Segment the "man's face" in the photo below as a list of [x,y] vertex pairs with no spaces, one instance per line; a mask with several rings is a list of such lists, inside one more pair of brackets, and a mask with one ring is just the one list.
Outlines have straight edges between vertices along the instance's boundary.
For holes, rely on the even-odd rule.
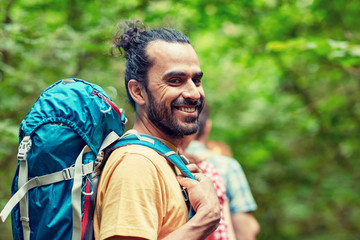
[[153,66],[149,68],[147,76],[148,82],[146,91],[148,97],[146,105],[146,110],[149,120],[159,129],[170,136],[178,138],[195,133],[198,129],[198,117],[203,106],[204,94],[201,81],[202,75],[198,58],[194,50],[190,44],[173,43],[169,43],[162,41],[154,41],[149,44],[147,48],[147,52],[150,58],[154,62]]

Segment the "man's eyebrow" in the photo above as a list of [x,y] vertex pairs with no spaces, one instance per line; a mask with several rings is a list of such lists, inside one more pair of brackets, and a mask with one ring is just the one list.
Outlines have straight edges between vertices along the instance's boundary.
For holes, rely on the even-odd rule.
[[203,72],[198,72],[194,74],[194,77],[201,77],[199,78],[203,77]]
[[[179,72],[173,71],[171,72],[170,72],[164,75],[164,77],[175,76],[186,76],[186,73],[182,72]],[[201,77],[203,76],[203,72],[199,72],[195,73],[193,77]]]
[[164,75],[164,77],[175,76],[185,76],[187,75],[183,72],[178,72],[172,71],[174,72],[170,72]]

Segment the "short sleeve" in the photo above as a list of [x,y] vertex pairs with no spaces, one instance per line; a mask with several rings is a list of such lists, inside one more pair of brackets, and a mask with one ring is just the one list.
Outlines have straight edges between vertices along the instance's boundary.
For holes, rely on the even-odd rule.
[[230,211],[232,215],[233,214],[239,212],[248,212],[256,210],[257,206],[255,201],[252,195],[249,185],[243,170],[240,164],[234,159],[228,158],[224,158],[222,163],[227,165],[227,177],[226,182],[227,192],[227,196],[229,200]]
[[101,209],[102,213],[101,216],[100,238],[103,239],[113,236],[127,236],[140,237],[150,239],[157,239],[157,234],[163,214],[162,201],[162,178],[158,176],[155,166],[145,157],[140,155],[135,154],[129,155],[124,154],[120,156],[113,155],[110,157],[123,158],[121,162],[111,169],[106,178],[105,191],[102,191],[103,195],[103,203]]

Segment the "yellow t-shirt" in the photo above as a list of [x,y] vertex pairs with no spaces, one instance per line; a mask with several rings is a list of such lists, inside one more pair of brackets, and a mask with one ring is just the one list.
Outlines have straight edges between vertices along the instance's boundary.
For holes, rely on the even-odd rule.
[[181,226],[187,221],[188,215],[188,211],[173,169],[166,159],[150,148],[138,145],[129,145],[117,149],[111,154],[101,174],[98,189],[97,202],[94,219],[94,223],[95,239],[105,239],[112,236],[128,236],[139,237],[147,239],[159,239],[164,237]]

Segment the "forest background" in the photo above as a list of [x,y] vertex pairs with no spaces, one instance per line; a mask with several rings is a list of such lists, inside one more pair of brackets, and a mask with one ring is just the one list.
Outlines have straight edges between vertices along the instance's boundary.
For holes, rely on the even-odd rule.
[[[239,1],[223,0],[159,1],[137,0],[97,0],[93,1],[77,0],[0,0],[0,203],[2,209],[10,195],[10,186],[15,169],[18,138],[18,126],[30,107],[45,88],[61,78],[76,77],[101,85],[120,107],[124,107],[132,125],[134,114],[127,102],[123,84],[124,59],[111,57],[109,53],[111,37],[119,20],[132,18],[142,20],[149,28],[164,27],[173,27],[188,35],[199,56],[204,76],[203,82],[207,99],[212,109],[213,129],[210,139],[221,140],[230,145],[235,157],[243,166],[259,208],[254,214],[262,227],[258,239],[306,239],[317,240],[360,239],[360,93],[360,0],[243,0]],[[0,224],[0,239],[11,239],[10,219],[4,224]]]

